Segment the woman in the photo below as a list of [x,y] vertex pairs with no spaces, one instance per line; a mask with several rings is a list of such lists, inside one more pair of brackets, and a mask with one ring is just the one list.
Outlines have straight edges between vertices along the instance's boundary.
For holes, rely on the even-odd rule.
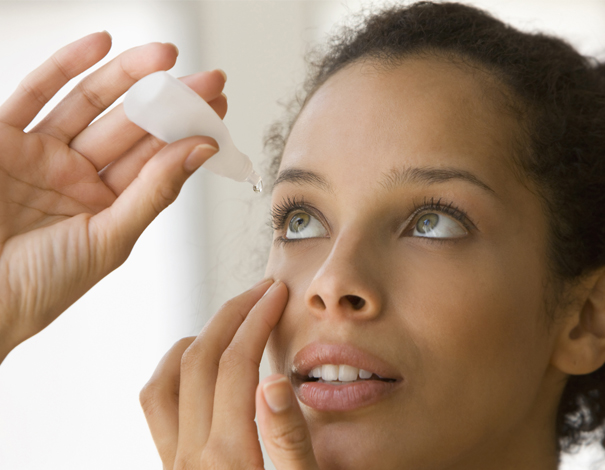
[[[306,96],[289,122],[269,139],[275,151],[272,202],[274,238],[264,281],[224,305],[196,338],[183,338],[168,352],[141,393],[141,402],[165,469],[263,468],[254,417],[268,452],[278,469],[556,469],[560,453],[593,436],[604,424],[605,295],[605,67],[583,57],[559,39],[517,32],[480,11],[463,5],[422,3],[381,11],[337,36],[306,82]],[[88,127],[93,118],[140,76],[172,65],[176,53],[167,45],[149,45],[145,52],[129,51],[88,78],[29,135],[21,132],[49,96],[108,52],[109,38],[101,32],[67,47],[32,75],[0,111],[4,142],[12,142],[3,157],[3,192],[19,205],[4,204],[1,300],[4,355],[48,324],[91,286],[123,261],[141,231],[176,195],[185,178],[217,149],[209,138],[192,138],[158,149],[162,145],[127,123],[120,108]],[[214,71],[185,79],[224,116],[223,75]],[[275,374],[258,383],[258,364],[266,345]],[[52,161],[44,180],[24,170]],[[119,136],[101,154],[95,145],[109,135]],[[49,195],[33,192],[33,187],[55,190]]]

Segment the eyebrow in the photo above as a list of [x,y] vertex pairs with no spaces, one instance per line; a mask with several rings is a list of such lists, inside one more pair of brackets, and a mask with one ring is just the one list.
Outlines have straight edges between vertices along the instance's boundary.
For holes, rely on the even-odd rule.
[[495,191],[473,174],[467,171],[455,168],[448,167],[444,168],[420,167],[403,167],[392,169],[384,174],[384,178],[379,182],[383,187],[388,190],[411,183],[420,183],[435,184],[453,180],[461,180],[472,184],[482,189],[495,195]]
[[309,170],[305,170],[297,168],[289,168],[281,171],[273,185],[273,191],[279,184],[287,182],[299,185],[310,184],[322,190],[333,193],[334,191],[331,185],[324,177],[319,174]]
[[[385,173],[383,179],[378,183],[387,190],[392,190],[397,187],[412,183],[418,183],[437,184],[452,180],[461,180],[474,185],[496,196],[495,191],[470,172],[450,167],[443,168],[421,167],[403,167],[399,168],[394,168]],[[278,176],[273,186],[274,190],[279,184],[287,182],[299,185],[311,184],[319,189],[329,192],[334,193],[334,189],[326,178],[315,172],[298,168],[289,168],[283,170]]]

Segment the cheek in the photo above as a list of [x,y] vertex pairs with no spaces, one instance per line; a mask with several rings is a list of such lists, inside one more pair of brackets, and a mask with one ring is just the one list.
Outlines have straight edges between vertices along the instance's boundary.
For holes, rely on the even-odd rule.
[[406,286],[394,301],[395,305],[400,305],[406,332],[417,351],[418,361],[411,365],[410,375],[419,387],[416,397],[422,408],[443,411],[444,421],[448,416],[453,425],[461,419],[477,419],[477,432],[485,432],[494,423],[511,422],[511,414],[527,412],[539,388],[549,357],[549,343],[545,332],[542,282],[544,274],[539,257],[503,247],[497,248],[477,244],[465,256],[463,251],[449,257],[426,251],[417,251],[407,255],[408,270],[398,276],[397,284]]
[[328,252],[321,247],[319,249],[307,250],[293,246],[285,248],[281,247],[272,247],[265,273],[265,277],[282,280],[288,288],[288,302],[283,314],[270,336],[267,346],[268,356],[273,373],[284,373],[284,364],[291,347],[293,339],[308,336],[311,332],[307,314],[302,316],[299,312],[305,312],[306,308],[304,304],[307,290],[313,278],[319,269]]
[[487,352],[512,348],[517,340],[523,338],[528,339],[536,335],[542,298],[539,279],[525,277],[517,270],[511,270],[501,263],[493,262],[486,258],[460,263],[445,263],[438,259],[433,263],[425,258],[422,262],[422,268],[416,270],[417,274],[408,278],[405,282],[409,287],[404,290],[408,292],[407,300],[403,295],[400,302],[407,305],[403,310],[407,323],[417,331],[417,337],[433,342],[436,349],[448,349],[450,353],[471,354],[481,351]]
[[265,277],[271,277],[276,280],[280,280],[284,282],[288,288],[289,294],[289,304],[292,299],[302,299],[307,288],[329,252],[329,248],[320,247],[311,249],[299,246],[292,246],[290,247],[273,247],[271,251],[265,273]]

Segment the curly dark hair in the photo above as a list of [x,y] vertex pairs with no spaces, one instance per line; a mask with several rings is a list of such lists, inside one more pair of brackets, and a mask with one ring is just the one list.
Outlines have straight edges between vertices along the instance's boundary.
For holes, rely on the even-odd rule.
[[[476,8],[457,3],[434,3],[425,1],[406,6],[391,6],[380,11],[364,15],[353,25],[344,26],[328,41],[327,50],[317,52],[308,60],[311,69],[302,91],[292,104],[287,118],[271,127],[265,140],[265,149],[272,157],[269,172],[275,179],[286,141],[299,113],[316,90],[335,73],[356,61],[369,59],[382,66],[396,66],[407,57],[432,56],[481,68],[498,81],[504,96],[503,105],[518,116],[521,130],[515,162],[522,175],[534,184],[550,222],[548,243],[550,268],[555,283],[554,292],[559,295],[564,285],[571,285],[605,264],[605,64],[580,54],[564,40],[543,34],[521,32]],[[592,373],[569,377],[558,408],[556,427],[559,451],[570,452],[578,446],[601,438],[605,447],[605,439],[601,434],[605,426],[605,365]],[[564,302],[557,294],[557,302]]]

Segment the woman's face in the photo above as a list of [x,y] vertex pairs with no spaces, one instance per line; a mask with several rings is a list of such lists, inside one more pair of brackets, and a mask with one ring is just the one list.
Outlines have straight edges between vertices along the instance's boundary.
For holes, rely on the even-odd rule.
[[[547,220],[537,197],[516,178],[512,165],[512,136],[518,131],[514,119],[495,104],[489,86],[470,71],[439,60],[411,59],[388,71],[360,62],[338,72],[316,91],[298,118],[286,146],[272,200],[277,226],[266,274],[284,281],[289,289],[289,303],[268,344],[273,370],[290,376],[311,431],[315,453],[322,468],[486,469],[512,455],[555,452],[554,416],[564,376],[549,365],[555,336],[547,326],[545,300]],[[379,380],[376,375],[341,384],[328,375],[333,368],[323,367],[321,381],[308,381],[308,373],[324,364],[347,365],[395,380]],[[343,374],[357,370],[342,367]]]

